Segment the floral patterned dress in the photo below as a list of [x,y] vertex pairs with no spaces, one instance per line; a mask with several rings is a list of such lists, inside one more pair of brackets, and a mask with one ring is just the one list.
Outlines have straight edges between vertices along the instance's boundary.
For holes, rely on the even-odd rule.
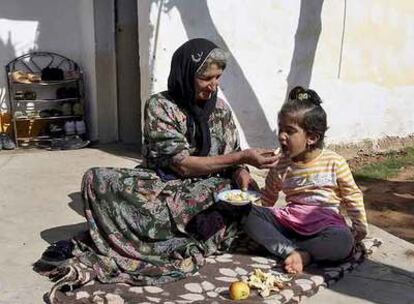
[[[176,280],[196,271],[204,262],[204,257],[217,252],[228,249],[238,232],[237,213],[229,207],[214,201],[214,193],[231,187],[231,172],[234,168],[221,173],[201,178],[161,179],[156,172],[156,168],[166,168],[170,165],[193,153],[194,149],[187,139],[187,115],[170,101],[164,92],[153,96],[147,101],[145,109],[145,160],[143,166],[132,169],[120,168],[94,168],[87,171],[83,177],[82,192],[85,205],[85,213],[89,226],[88,240],[77,238],[74,253],[75,259],[83,265],[93,269],[96,276],[102,282],[123,282],[139,285],[154,285]],[[218,155],[240,150],[237,130],[230,109],[223,100],[218,99],[216,107],[209,120],[211,135],[211,146],[210,155]]]

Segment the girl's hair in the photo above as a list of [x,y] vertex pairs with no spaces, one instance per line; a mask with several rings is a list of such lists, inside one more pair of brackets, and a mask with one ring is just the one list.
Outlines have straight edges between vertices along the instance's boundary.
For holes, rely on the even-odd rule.
[[279,120],[283,117],[289,117],[295,120],[295,122],[309,134],[314,134],[319,135],[319,140],[309,148],[314,149],[323,147],[325,134],[327,128],[327,115],[321,105],[322,101],[318,94],[314,90],[308,89],[304,89],[303,87],[297,86],[290,91],[287,102],[282,107],[278,115]]
[[225,51],[219,48],[214,48],[209,54],[204,61],[200,66],[196,72],[196,75],[202,75],[212,64],[216,64],[219,68],[223,70],[226,68],[228,54]]

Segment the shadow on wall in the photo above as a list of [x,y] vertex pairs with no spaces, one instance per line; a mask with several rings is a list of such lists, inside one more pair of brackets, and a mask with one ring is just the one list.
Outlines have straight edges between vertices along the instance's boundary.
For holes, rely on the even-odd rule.
[[[183,25],[189,39],[202,37],[214,41],[217,45],[229,52],[229,62],[221,82],[221,87],[223,92],[233,109],[244,132],[248,144],[252,147],[264,146],[265,147],[274,148],[276,143],[276,136],[268,124],[267,119],[256,95],[237,60],[228,46],[226,42],[218,31],[210,14],[206,0],[194,0],[190,1],[180,0],[169,0],[160,2],[163,4],[163,11],[167,12],[174,8],[177,9],[181,17]],[[255,128],[252,128],[252,117],[254,117],[254,122]],[[154,0],[151,2],[159,4],[160,0]],[[262,130],[259,135],[256,130]]]
[[9,108],[9,106],[7,102],[8,98],[7,97],[7,77],[5,73],[4,68],[5,65],[10,61],[9,58],[13,58],[17,56],[16,55],[15,49],[11,42],[11,37],[10,33],[9,33],[7,41],[2,41],[4,40],[0,39],[0,64],[2,69],[3,69],[0,73],[1,77],[0,78],[0,110],[4,110]]
[[[174,8],[178,10],[188,37],[192,38],[203,37],[213,41],[229,52],[230,56],[227,69],[223,76],[221,83],[222,90],[232,107],[244,132],[247,143],[251,146],[276,147],[276,132],[271,129],[259,100],[237,60],[216,27],[210,13],[206,0],[194,0],[190,1],[180,0],[152,0],[152,3],[163,4],[162,11],[167,12]],[[287,87],[288,91],[293,87],[297,85],[308,87],[311,79],[313,64],[321,29],[321,13],[323,0],[309,1],[302,0],[295,40],[295,45],[289,75],[287,81]],[[150,36],[156,36],[157,25]],[[252,128],[252,116],[254,120],[255,128]],[[159,42],[155,41],[155,48]]]
[[[0,6],[0,19],[5,19],[9,20],[12,27],[8,33],[7,42],[0,38],[0,98],[1,106],[8,106],[7,83],[4,66],[16,57],[32,51],[50,51],[60,53],[64,50],[71,46],[71,41],[77,41],[79,35],[82,31],[80,19],[77,9],[66,9],[64,8],[76,7],[77,0],[73,0],[65,1],[65,4],[54,5],[51,0],[38,0],[33,2],[29,2],[24,0],[2,0]],[[32,21],[32,24],[12,23],[17,21]],[[37,28],[30,28],[30,33],[28,33],[28,26]],[[66,56],[72,57],[70,53],[65,53]]]
[[324,0],[315,0],[313,1],[301,0],[300,11],[297,30],[296,29],[294,51],[292,58],[290,70],[287,80],[287,87],[286,98],[287,98],[289,91],[294,87],[299,85],[308,88],[311,80],[314,60],[317,47],[322,27],[321,16],[322,8]]

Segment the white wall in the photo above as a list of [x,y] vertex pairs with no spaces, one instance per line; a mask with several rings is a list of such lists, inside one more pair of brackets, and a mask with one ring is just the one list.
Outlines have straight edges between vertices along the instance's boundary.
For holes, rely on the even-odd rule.
[[[314,88],[324,99],[329,121],[328,143],[345,143],[396,135],[405,136],[414,133],[414,72],[414,61],[412,57],[414,49],[414,3],[410,0],[375,0],[360,1],[338,0],[263,0],[258,7],[257,0],[138,0],[138,11],[142,101],[146,100],[150,94],[166,88],[171,56],[175,49],[189,38],[204,37],[212,40],[231,53],[230,61],[222,80],[220,94],[228,100],[238,120],[244,146],[275,146],[277,112],[284,100],[289,88],[298,84]],[[96,69],[105,65],[96,38],[96,31],[100,30],[98,37],[113,36],[113,27],[103,31],[101,26],[94,29],[94,25],[113,21],[111,16],[95,16],[94,0],[2,0],[0,4],[0,62],[2,66],[17,56],[32,50],[54,51],[77,61],[85,72],[88,118],[92,139],[109,137],[114,139],[117,127],[109,124],[115,112],[106,106],[116,107],[116,77],[103,81]],[[0,69],[0,101],[7,99],[4,69]],[[114,62],[112,48],[108,61]],[[102,121],[98,130],[98,118]]]
[[202,37],[210,39],[231,52],[231,58],[221,83],[222,94],[233,108],[239,122],[244,146],[274,146],[278,110],[284,101],[288,89],[296,85],[308,86],[316,90],[323,98],[330,126],[327,136],[327,143],[342,143],[357,142],[368,138],[377,139],[386,136],[404,136],[414,133],[414,80],[412,55],[414,50],[414,2],[407,0],[397,0],[392,2],[384,0],[357,1],[335,0],[299,0],[261,1],[259,8],[257,1],[241,0],[216,1],[212,0],[138,0],[142,93],[142,99],[146,100],[151,93],[166,89],[171,56],[175,49],[189,38]]
[[[31,51],[49,51],[61,54],[77,62],[85,72],[87,111],[91,138],[96,138],[97,134],[95,75],[95,50],[93,10],[93,1],[87,0],[38,0],[34,1],[18,0],[2,0],[0,4],[0,63],[2,67],[16,57]],[[7,97],[5,93],[7,85],[5,71],[3,67],[0,71],[0,100],[3,108],[7,106]]]
[[367,1],[347,1],[342,62],[339,72],[340,44],[339,34],[343,28],[341,24],[343,17],[335,18],[335,13],[344,8],[344,1],[325,1],[323,9],[322,19],[326,26],[322,30],[315,61],[311,85],[319,91],[326,101],[326,108],[329,114],[331,128],[328,134],[330,142],[345,142],[361,140],[367,138],[382,138],[386,136],[405,136],[414,133],[414,58],[414,3],[410,1],[399,0],[390,2],[385,0]]

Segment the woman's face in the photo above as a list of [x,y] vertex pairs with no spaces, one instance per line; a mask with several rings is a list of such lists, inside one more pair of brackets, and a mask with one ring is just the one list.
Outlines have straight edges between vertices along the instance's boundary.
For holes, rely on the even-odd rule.
[[223,72],[223,69],[219,68],[217,64],[212,63],[206,70],[202,75],[196,75],[195,80],[195,97],[196,101],[205,101],[209,100],[214,92],[216,92],[219,84],[219,80]]

